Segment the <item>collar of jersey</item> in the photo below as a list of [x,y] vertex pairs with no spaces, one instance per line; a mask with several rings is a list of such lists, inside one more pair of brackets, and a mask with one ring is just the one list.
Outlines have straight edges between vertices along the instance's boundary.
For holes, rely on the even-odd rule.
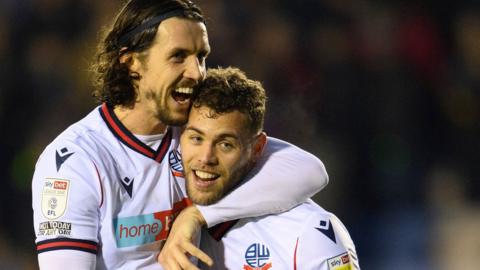
[[141,154],[157,161],[157,162],[161,162],[166,154],[170,146],[172,138],[172,133],[171,128],[168,128],[166,133],[159,146],[157,150],[154,150],[133,135],[121,122],[116,116],[113,110],[113,108],[104,103],[99,109],[101,116],[110,130],[114,135],[118,139],[124,144],[133,150]]

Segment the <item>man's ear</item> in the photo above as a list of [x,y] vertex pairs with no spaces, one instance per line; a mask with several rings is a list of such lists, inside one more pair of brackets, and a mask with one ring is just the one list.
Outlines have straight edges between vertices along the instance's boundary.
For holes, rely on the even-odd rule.
[[127,50],[126,46],[120,50],[120,54],[119,61],[121,64],[125,64],[129,69],[129,73],[131,77],[139,77],[140,61],[138,57],[138,53],[134,52],[127,51]]
[[267,137],[265,132],[261,132],[261,133],[257,135],[253,144],[253,158],[254,162],[258,161],[262,155],[263,153],[263,151],[267,142]]

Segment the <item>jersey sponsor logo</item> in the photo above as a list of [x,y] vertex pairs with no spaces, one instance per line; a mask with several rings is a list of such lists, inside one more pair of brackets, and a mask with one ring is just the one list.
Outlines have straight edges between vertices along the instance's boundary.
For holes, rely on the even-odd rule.
[[47,219],[52,220],[59,218],[64,215],[67,206],[69,187],[69,180],[64,179],[52,178],[46,178],[44,184],[42,192],[42,213]]
[[329,268],[327,269],[332,270],[353,270],[352,266],[350,262],[350,258],[348,253],[346,252],[347,253],[343,253],[335,257],[328,259],[327,262]]
[[62,190],[66,190],[68,186],[68,183],[65,181],[55,181],[54,184],[54,188],[57,189]]
[[125,217],[121,217],[113,219],[113,223],[115,231],[115,236],[117,247],[119,248],[143,245],[157,241],[165,240],[167,238],[169,231],[174,219],[180,212],[180,211],[192,203],[187,199],[183,199],[182,201],[176,202],[171,210],[170,210],[135,216]]
[[68,153],[68,149],[64,147],[60,150],[61,154],[60,154],[57,149],[56,154],[56,166],[57,172],[58,172],[62,165],[70,156],[74,154],[74,152]]
[[70,236],[71,234],[72,224],[70,223],[58,221],[48,221],[39,224],[39,229],[38,236],[56,236],[54,235],[63,236]]
[[335,243],[336,243],[336,238],[334,230],[330,220],[328,220],[328,222],[325,220],[320,220],[319,227],[315,227],[315,229],[316,229],[322,233],[332,241]]
[[269,270],[272,266],[272,262],[270,262],[270,252],[267,246],[259,243],[254,243],[247,248],[245,252],[245,260],[247,264],[243,266],[243,270]]
[[183,169],[181,155],[179,151],[177,150],[171,150],[169,153],[169,164],[171,168],[173,175],[179,177],[184,177],[184,171]]

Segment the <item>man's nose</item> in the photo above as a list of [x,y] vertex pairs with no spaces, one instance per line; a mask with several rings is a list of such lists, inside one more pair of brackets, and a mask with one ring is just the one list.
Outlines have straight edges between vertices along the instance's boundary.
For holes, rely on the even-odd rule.
[[187,64],[186,69],[184,73],[184,77],[188,79],[192,80],[198,83],[204,79],[206,73],[204,64],[196,57],[192,57],[188,60]]
[[219,162],[218,161],[214,147],[210,145],[205,145],[205,147],[203,147],[199,156],[199,160],[201,164],[206,165],[215,165]]

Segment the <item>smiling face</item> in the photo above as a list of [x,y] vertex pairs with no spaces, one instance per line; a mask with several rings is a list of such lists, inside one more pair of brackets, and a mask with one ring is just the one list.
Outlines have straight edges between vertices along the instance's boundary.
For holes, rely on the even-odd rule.
[[181,144],[183,165],[187,182],[187,192],[192,202],[202,205],[212,204],[221,198],[244,177],[261,153],[265,140],[265,134],[253,135],[249,128],[247,115],[238,111],[216,114],[207,107],[203,106],[198,108],[192,107],[187,124],[181,138]]
[[193,91],[192,87],[205,78],[206,73],[205,60],[210,51],[206,28],[203,23],[188,19],[173,17],[161,22],[158,28],[157,34],[152,46],[144,53],[134,53],[130,63],[130,71],[138,73],[139,78],[136,82],[138,93],[135,109],[142,110],[145,117],[153,118],[165,125],[182,125],[186,123],[191,102],[190,97]]

